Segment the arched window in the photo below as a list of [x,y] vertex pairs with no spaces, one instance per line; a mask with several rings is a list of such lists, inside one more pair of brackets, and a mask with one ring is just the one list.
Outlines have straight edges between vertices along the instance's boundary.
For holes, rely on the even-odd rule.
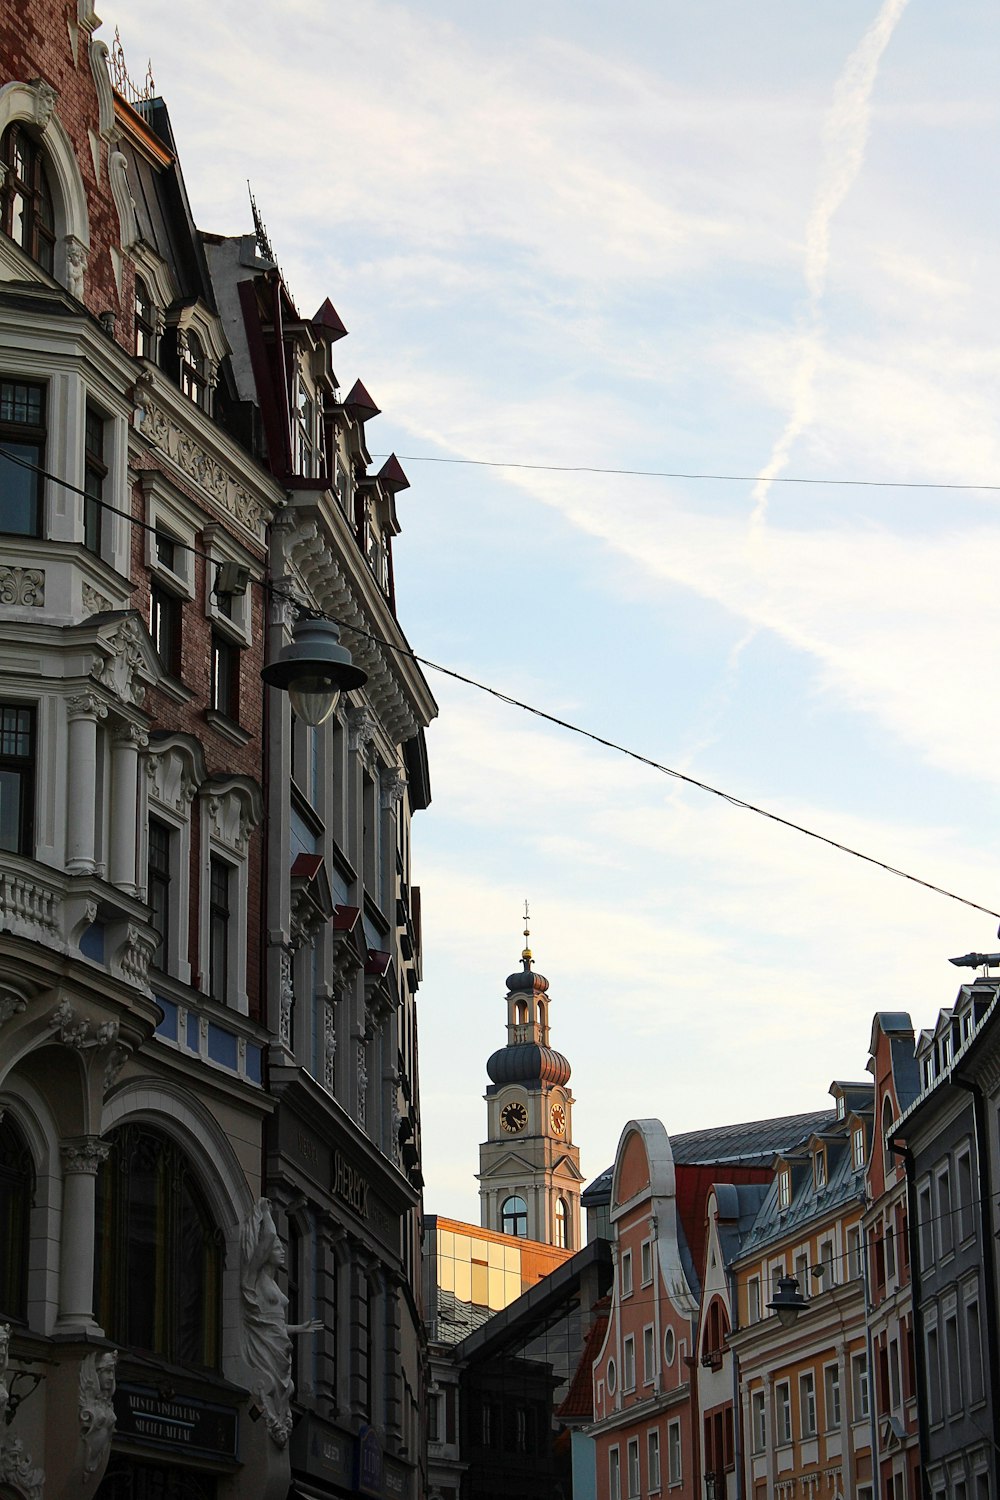
[[215,1226],[186,1155],[172,1140],[144,1124],[128,1124],[111,1133],[111,1153],[100,1169],[97,1186],[97,1225],[95,1255],[95,1303],[97,1316],[109,1338],[122,1345],[158,1354],[174,1363],[213,1368],[219,1365],[222,1254],[221,1235]]
[[180,383],[182,391],[198,406],[204,409],[208,407],[208,391],[207,362],[200,339],[195,332],[191,331],[180,342]]
[[30,1210],[34,1189],[34,1170],[30,1152],[21,1131],[7,1113],[0,1121],[0,1321],[10,1318],[20,1321],[26,1318]]
[[545,1009],[545,1004],[540,1000],[537,1005],[537,1024],[543,1028],[546,1022]]
[[521,1025],[526,1025],[528,1021],[528,1009],[527,1002],[522,999],[518,999],[515,1005],[515,1016],[516,1024]]
[[0,144],[0,159],[6,169],[0,202],[0,225],[5,233],[48,273],[53,275],[55,238],[53,200],[45,168],[43,151],[22,122],[18,121],[8,127]]
[[555,1211],[555,1245],[559,1248],[569,1248],[569,1222],[568,1207],[566,1201],[561,1197],[557,1199]]
[[509,1235],[527,1238],[527,1204],[523,1198],[515,1195],[506,1199],[502,1206],[502,1233]]
[[145,282],[137,276],[135,282],[134,305],[135,353],[138,358],[154,359],[154,343],[156,328],[156,308]]

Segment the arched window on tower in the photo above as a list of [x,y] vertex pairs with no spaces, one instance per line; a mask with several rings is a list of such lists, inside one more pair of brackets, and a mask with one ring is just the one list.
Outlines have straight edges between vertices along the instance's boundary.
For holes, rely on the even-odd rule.
[[45,166],[43,150],[22,121],[9,125],[0,142],[0,161],[6,169],[0,201],[0,228],[49,274],[53,274],[55,238],[53,201]]
[[522,999],[518,999],[515,1005],[515,1020],[517,1025],[527,1025],[528,1021],[528,1009],[527,1002]]
[[0,1322],[8,1318],[21,1322],[26,1319],[30,1212],[34,1189],[34,1170],[30,1152],[21,1131],[8,1113],[0,1119]]
[[557,1199],[555,1213],[555,1244],[557,1248],[570,1248],[569,1241],[569,1219],[568,1206],[565,1200],[561,1197]]
[[504,1234],[518,1237],[527,1238],[527,1204],[523,1198],[515,1195],[507,1198],[503,1203],[501,1211],[501,1229]]
[[110,1134],[112,1149],[98,1173],[95,1260],[95,1312],[113,1342],[163,1356],[172,1363],[217,1369],[220,1357],[222,1237],[211,1216],[186,1154],[169,1138],[145,1124],[126,1124]]
[[540,1027],[544,1027],[546,1020],[544,1002],[540,1001],[537,1004],[537,1023]]

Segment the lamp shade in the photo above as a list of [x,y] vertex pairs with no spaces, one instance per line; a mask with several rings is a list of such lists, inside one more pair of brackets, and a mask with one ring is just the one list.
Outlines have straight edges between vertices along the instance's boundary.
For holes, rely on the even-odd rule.
[[778,1288],[772,1300],[767,1304],[767,1308],[776,1313],[782,1326],[788,1328],[794,1324],[800,1312],[807,1308],[808,1304],[801,1294],[797,1278],[788,1276],[778,1278]]
[[294,626],[292,642],[281,650],[276,660],[264,667],[260,675],[266,684],[288,692],[294,711],[302,721],[317,726],[330,717],[342,692],[361,687],[367,680],[367,672],[355,665],[348,649],[340,643],[338,626],[331,620],[301,617]]

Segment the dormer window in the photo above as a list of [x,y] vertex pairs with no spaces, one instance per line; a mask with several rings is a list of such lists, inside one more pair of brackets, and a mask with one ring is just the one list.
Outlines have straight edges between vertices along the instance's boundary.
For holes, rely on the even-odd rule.
[[49,275],[53,274],[55,238],[53,201],[45,167],[43,150],[20,121],[7,128],[0,146],[0,160],[6,169],[2,197],[2,230]]
[[371,511],[366,516],[364,532],[364,548],[366,561],[382,591],[388,591],[388,558],[387,549]]
[[319,427],[319,405],[300,374],[296,374],[293,387],[293,473],[309,478],[319,477],[321,451]]
[[789,1208],[791,1195],[791,1176],[789,1168],[785,1167],[778,1172],[778,1205],[780,1211]]
[[207,363],[201,341],[195,332],[190,331],[184,336],[179,336],[180,372],[180,384],[182,392],[200,408],[208,410],[208,386]]
[[837,1097],[836,1106],[836,1118],[840,1120],[844,1119],[846,1111],[846,1103],[844,1098],[842,1095]]
[[815,1185],[817,1189],[823,1188],[826,1183],[826,1158],[824,1150],[820,1149],[816,1154],[814,1160],[814,1175]]
[[859,1125],[854,1128],[852,1135],[852,1160],[854,1171],[864,1170],[866,1159],[864,1126]]

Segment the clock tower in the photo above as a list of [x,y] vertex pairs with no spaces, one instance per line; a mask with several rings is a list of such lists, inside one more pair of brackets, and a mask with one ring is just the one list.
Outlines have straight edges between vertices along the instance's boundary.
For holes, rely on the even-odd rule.
[[[481,1144],[479,1173],[482,1226],[573,1251],[580,1248],[580,1193],[582,1180],[578,1148],[572,1144],[572,1094],[569,1088],[570,1064],[564,1056],[549,1046],[549,980],[532,970],[532,952],[526,945],[521,957],[522,969],[507,978],[507,1045],[488,1058],[487,1071],[491,1081],[487,1087],[488,1139]],[[530,937],[525,908],[525,940]]]

